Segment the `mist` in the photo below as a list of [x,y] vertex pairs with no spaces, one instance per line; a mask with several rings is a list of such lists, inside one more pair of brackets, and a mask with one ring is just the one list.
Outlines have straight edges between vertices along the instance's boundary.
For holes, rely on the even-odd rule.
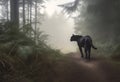
[[56,49],[58,49],[62,51],[64,53],[74,52],[76,51],[76,47],[75,47],[76,45],[70,42],[70,38],[73,33],[74,33],[74,20],[66,17],[63,13],[60,13],[54,12],[52,16],[49,16],[47,13],[43,23],[42,24],[40,29],[46,33],[48,34],[48,38],[47,43],[52,47]]

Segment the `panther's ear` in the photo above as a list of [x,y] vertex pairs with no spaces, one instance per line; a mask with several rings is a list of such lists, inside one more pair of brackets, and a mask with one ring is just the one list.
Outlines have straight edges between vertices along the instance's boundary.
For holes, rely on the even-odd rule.
[[74,34],[71,35],[74,36]]

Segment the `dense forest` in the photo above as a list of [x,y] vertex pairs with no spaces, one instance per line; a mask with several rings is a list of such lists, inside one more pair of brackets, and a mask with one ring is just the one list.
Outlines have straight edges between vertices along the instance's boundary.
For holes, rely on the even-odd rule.
[[[85,60],[80,58],[80,53],[72,52],[73,53],[64,54],[59,50],[51,48],[46,42],[48,35],[43,32],[40,30],[40,26],[44,20],[44,15],[46,15],[40,11],[45,8],[45,4],[43,4],[50,0],[0,0],[0,11],[1,9],[0,16],[0,82],[89,82],[118,82],[120,81],[119,77],[120,71],[120,50],[119,52],[120,46],[120,34],[119,29],[120,31],[120,25],[119,20],[120,22],[120,1],[118,0],[76,0],[72,2],[58,5],[56,6],[63,8],[63,12],[68,15],[70,16],[67,17],[70,17],[74,19],[75,23],[75,32],[76,34],[85,35],[89,35],[93,38],[94,42],[94,43],[98,49],[97,51],[92,51],[92,59],[94,60],[89,61],[89,62]],[[74,17],[73,14],[77,14]],[[93,74],[92,76],[90,75]]]
[[[120,45],[120,33],[119,29],[120,30],[119,26],[120,26],[119,22],[120,20],[120,15],[119,17],[120,11],[119,12],[120,6],[120,1],[118,0],[114,1],[114,0],[82,0],[75,0],[75,1],[71,3],[71,2],[66,4],[58,5],[64,8],[64,12],[69,14],[71,15],[75,13],[78,15],[72,18],[76,19],[75,20],[75,30],[76,34],[87,35],[88,35],[92,36],[95,42],[95,43],[99,49],[97,53],[99,54],[97,55],[107,56],[119,56],[120,52],[119,53]],[[118,58],[120,57],[116,57]]]
[[43,0],[0,0],[0,10],[1,8],[0,17],[0,61],[0,82],[40,82],[40,81],[44,82],[49,80],[52,75],[51,72],[53,72],[54,73],[52,64],[53,66],[60,57],[61,59],[61,54],[62,54],[59,50],[55,50],[50,47],[46,44],[47,35],[43,33],[43,32],[38,29],[40,29],[40,25],[43,20],[44,16],[45,15],[40,12],[40,9],[44,8],[43,2],[44,3],[46,2]]

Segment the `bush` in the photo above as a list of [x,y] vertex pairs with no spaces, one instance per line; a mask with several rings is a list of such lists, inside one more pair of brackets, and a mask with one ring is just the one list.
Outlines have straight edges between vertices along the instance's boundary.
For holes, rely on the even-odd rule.
[[0,77],[0,82],[48,82],[53,79],[51,77],[55,75],[55,69],[56,63],[61,57],[62,59],[62,54],[59,50],[55,50],[48,46],[45,42],[45,35],[42,39],[43,34],[40,32],[36,32],[38,33],[37,37],[37,44],[36,41],[33,37],[34,36],[28,36],[29,30],[27,30],[27,33],[25,33],[10,23],[5,23],[0,26],[2,28],[4,28],[0,30],[1,32],[0,37],[3,37],[3,39],[0,39]]
[[118,45],[115,50],[111,56],[111,58],[115,60],[119,60],[120,62],[120,45]]

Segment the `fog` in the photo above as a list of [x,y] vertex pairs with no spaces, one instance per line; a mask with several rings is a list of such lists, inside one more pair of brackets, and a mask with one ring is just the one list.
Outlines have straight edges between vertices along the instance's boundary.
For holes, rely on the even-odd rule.
[[70,42],[70,38],[71,36],[74,32],[74,20],[65,16],[63,12],[62,14],[62,9],[56,5],[61,4],[71,1],[75,1],[73,0],[65,0],[67,1],[61,0],[50,0],[47,4],[46,2],[45,16],[44,20],[41,26],[40,27],[41,30],[45,32],[44,33],[48,34],[49,35],[48,38],[47,42],[52,48],[61,50],[63,53],[67,53],[76,51],[76,44]]
[[70,42],[70,37],[74,32],[74,20],[72,19],[70,19],[64,16],[64,14],[60,13],[58,14],[57,12],[55,13],[51,16],[47,15],[46,16],[43,23],[41,27],[41,30],[45,32],[43,33],[47,33],[49,35],[48,38],[47,43],[52,47],[56,49],[59,49],[64,53],[72,52],[76,50],[75,46],[74,46],[75,44]]

